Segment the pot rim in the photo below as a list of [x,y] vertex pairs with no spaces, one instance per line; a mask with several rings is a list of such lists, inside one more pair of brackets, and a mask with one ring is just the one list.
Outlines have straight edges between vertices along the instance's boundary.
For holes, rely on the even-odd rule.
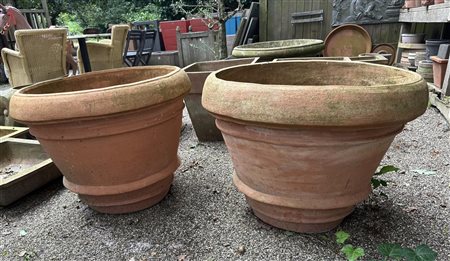
[[139,81],[136,81],[124,84],[120,84],[98,88],[78,91],[61,92],[38,94],[28,94],[23,92],[38,88],[44,85],[56,82],[67,81],[74,81],[81,78],[86,78],[91,77],[94,75],[110,74],[114,72],[126,70],[142,70],[149,69],[150,66],[134,67],[128,67],[111,69],[93,72],[77,75],[69,77],[62,77],[43,81],[30,85],[24,87],[17,91],[14,95],[19,96],[35,97],[58,96],[69,96],[81,94],[86,93],[91,93],[108,90],[112,90],[125,87],[129,87],[140,84],[154,82],[161,79],[167,78],[175,74],[181,70],[181,68],[174,66],[163,65],[159,66],[152,66],[152,69],[163,68],[173,68],[174,70],[167,74],[152,78]]
[[[263,124],[289,126],[369,126],[374,124],[381,125],[404,123],[417,117],[425,112],[428,101],[428,91],[426,83],[419,74],[389,66],[359,62],[333,61],[284,61],[276,63],[282,64],[295,63],[306,64],[317,63],[328,64],[333,63],[338,64],[357,65],[385,68],[412,76],[411,80],[402,83],[373,85],[369,86],[357,85],[319,85],[302,85],[268,84],[241,82],[219,78],[218,75],[224,71],[240,67],[259,66],[266,66],[273,63],[268,62],[251,65],[242,65],[226,68],[212,73],[205,82],[202,100],[203,107],[219,118],[226,118],[241,122],[245,121],[255,125]],[[382,108],[376,107],[375,102],[382,102]],[[284,104],[288,104],[289,109],[283,110]],[[342,114],[336,110],[345,110]],[[236,91],[236,96],[229,95]],[[308,100],[301,97],[312,97]],[[333,100],[333,96],[340,97]],[[390,104],[389,102],[403,105]],[[374,116],[379,119],[373,120]]]
[[[146,66],[142,67],[119,68],[100,71],[67,78],[59,78],[37,83],[17,91],[12,97],[10,103],[10,116],[19,122],[30,123],[58,121],[64,121],[74,119],[97,117],[141,109],[150,106],[157,105],[184,95],[188,93],[191,87],[187,74],[180,68],[173,66]],[[37,94],[25,92],[60,82],[65,82],[66,85],[72,82],[80,84],[80,79],[87,78],[100,79],[119,72],[126,73],[126,71],[137,71],[160,70],[170,70],[168,73],[155,77],[122,84],[118,84],[85,90]]]
[[[315,39],[290,39],[288,40],[267,41],[265,42],[255,43],[237,46],[232,50],[243,51],[263,51],[261,52],[270,51],[285,50],[303,48],[319,45],[323,45],[324,41],[323,40]],[[305,45],[292,45],[276,47],[271,47],[265,48],[261,47],[253,48],[250,46],[258,45],[262,43],[284,42],[295,42],[300,40],[304,40],[311,41],[311,44]]]

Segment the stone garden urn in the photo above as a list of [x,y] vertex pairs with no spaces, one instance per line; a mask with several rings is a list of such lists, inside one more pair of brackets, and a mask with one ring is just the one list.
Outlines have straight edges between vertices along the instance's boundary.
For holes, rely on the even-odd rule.
[[424,113],[428,102],[427,85],[420,75],[393,67],[355,62],[317,61],[297,61],[235,66],[214,72],[206,79],[202,100],[203,106],[216,117],[216,124],[221,131],[232,159],[235,170],[233,180],[238,189],[245,194],[248,203],[257,217],[273,226],[288,230],[310,233],[331,230],[353,211],[355,205],[367,198],[371,190],[371,178],[396,135],[401,132],[405,124]]
[[151,206],[161,201],[168,192],[173,179],[173,174],[180,163],[177,153],[182,119],[183,99],[190,89],[190,82],[186,73],[176,66],[155,66],[115,69],[95,72],[73,77],[42,82],[20,90],[13,95],[10,102],[10,115],[16,120],[29,126],[32,134],[37,138],[64,176],[64,185],[70,190],[78,194],[81,200],[97,211],[107,213],[123,213],[137,211]]

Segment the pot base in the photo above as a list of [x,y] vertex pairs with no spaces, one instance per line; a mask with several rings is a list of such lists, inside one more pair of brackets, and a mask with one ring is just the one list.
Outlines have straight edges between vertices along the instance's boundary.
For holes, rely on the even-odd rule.
[[168,193],[174,177],[172,173],[170,176],[156,183],[138,190],[116,195],[96,196],[85,195],[79,194],[80,200],[91,208],[101,213],[114,214],[119,214],[135,212],[148,208],[160,202]]
[[[341,223],[343,219],[353,211],[354,206],[335,209],[309,209],[293,208],[270,204],[258,201],[246,196],[246,200],[256,216],[267,224],[283,229],[303,233],[317,233],[329,231]],[[248,190],[236,174],[234,174],[233,180],[236,186],[239,190],[248,192]]]
[[[256,216],[264,222],[275,227],[286,230],[302,233],[320,233],[329,231],[335,228],[341,223],[345,216],[349,215],[353,211],[353,207],[342,209],[337,209],[333,211],[325,210],[322,211],[301,209],[285,208],[266,204],[252,200],[247,197],[247,201]],[[337,220],[328,222],[318,223],[320,220],[332,215],[344,216]],[[313,218],[315,220],[309,220]],[[330,213],[335,212],[337,213]]]

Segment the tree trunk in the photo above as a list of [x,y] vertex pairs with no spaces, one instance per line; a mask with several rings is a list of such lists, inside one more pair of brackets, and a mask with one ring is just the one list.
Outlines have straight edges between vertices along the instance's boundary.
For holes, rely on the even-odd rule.
[[225,7],[224,2],[223,0],[217,0],[218,6],[219,29],[218,35],[219,51],[219,59],[224,59],[228,56],[227,51],[226,31],[225,24],[227,15],[225,11]]

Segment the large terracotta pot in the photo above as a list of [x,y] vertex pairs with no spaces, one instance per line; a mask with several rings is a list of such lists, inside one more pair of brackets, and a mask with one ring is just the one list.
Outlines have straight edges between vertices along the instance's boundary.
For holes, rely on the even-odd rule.
[[192,88],[189,94],[185,98],[186,106],[194,129],[198,140],[203,142],[216,141],[221,141],[223,140],[221,132],[217,128],[215,124],[215,119],[205,110],[201,104],[201,99],[204,82],[211,72],[228,67],[245,64],[255,63],[256,58],[246,58],[242,59],[236,59],[213,61],[207,61],[194,63],[182,69],[186,72],[190,79],[192,84]]
[[268,63],[232,67],[212,73],[205,82],[202,101],[203,106],[217,117],[216,123],[223,135],[235,168],[234,183],[245,196],[256,216],[273,226],[299,232],[320,232],[332,229],[351,213],[355,204],[366,199],[371,190],[370,180],[395,136],[401,131],[405,123],[423,114],[427,107],[428,95],[426,83],[418,74],[382,65],[329,61],[299,61]]
[[183,97],[190,91],[190,82],[185,72],[177,67],[167,66],[157,66],[107,70],[68,78],[42,82],[20,90],[13,95],[10,106],[10,113],[13,118],[28,125],[31,132],[42,144],[64,176],[64,185],[72,191],[79,194],[80,199],[97,211],[108,213],[123,213],[141,210],[159,202],[168,193],[173,177],[173,173],[180,164],[177,154],[181,124],[183,104]]
[[235,47],[232,52],[232,56],[240,58],[259,57],[265,59],[283,58],[292,57],[299,57],[314,56],[321,52],[324,48],[324,44],[322,40],[312,39],[289,39],[291,40],[268,41],[242,45]]

